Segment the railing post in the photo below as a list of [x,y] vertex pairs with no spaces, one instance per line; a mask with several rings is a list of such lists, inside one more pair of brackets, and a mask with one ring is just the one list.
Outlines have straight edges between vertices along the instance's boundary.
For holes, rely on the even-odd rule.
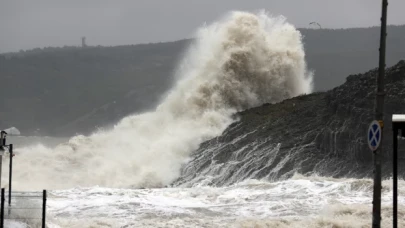
[[46,226],[46,205],[47,195],[47,191],[45,190],[43,190],[43,200],[42,215],[42,228],[45,228]]
[[1,212],[0,217],[0,228],[3,228],[4,226],[4,210],[5,194],[5,190],[3,187],[1,190],[1,203],[0,214]]
[[[2,178],[1,179],[2,175],[2,160],[3,156],[1,154],[0,156],[0,188],[1,186],[1,180]],[[1,150],[0,153],[2,153]]]

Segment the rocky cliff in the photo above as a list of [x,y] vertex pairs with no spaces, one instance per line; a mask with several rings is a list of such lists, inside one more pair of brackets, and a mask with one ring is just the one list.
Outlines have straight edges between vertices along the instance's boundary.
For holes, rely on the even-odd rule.
[[[215,185],[222,185],[231,184],[246,179],[263,179],[271,180],[288,178],[296,172],[304,174],[315,174],[337,177],[371,177],[373,173],[373,164],[372,153],[367,145],[366,133],[370,122],[374,119],[374,109],[376,85],[377,68],[364,74],[352,75],[347,78],[344,84],[329,91],[300,96],[275,104],[268,104],[236,114],[238,120],[226,129],[222,135],[202,144],[182,170],[182,176],[176,181],[175,185],[191,185],[203,183]],[[385,80],[386,95],[385,99],[383,165],[383,177],[391,175],[392,132],[391,125],[391,115],[397,113],[405,113],[405,61],[401,61],[394,66],[387,69]],[[405,176],[405,143],[400,140],[399,147],[399,167],[401,175]]]

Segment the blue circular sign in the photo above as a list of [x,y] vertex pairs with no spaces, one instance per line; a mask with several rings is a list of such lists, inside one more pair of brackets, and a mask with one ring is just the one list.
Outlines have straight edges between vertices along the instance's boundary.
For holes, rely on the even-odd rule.
[[382,130],[379,122],[375,120],[373,121],[372,121],[368,129],[367,135],[368,143],[369,146],[372,151],[375,151],[379,146],[381,141],[382,135]]

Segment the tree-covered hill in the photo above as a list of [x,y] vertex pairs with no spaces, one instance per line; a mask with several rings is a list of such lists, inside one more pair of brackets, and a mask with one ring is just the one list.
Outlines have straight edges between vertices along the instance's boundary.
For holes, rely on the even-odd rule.
[[[60,135],[67,136],[79,133],[89,133],[96,128],[112,124],[128,114],[154,108],[160,97],[171,87],[176,66],[190,40],[182,40],[175,42],[110,47],[92,46],[83,48],[79,47],[44,48],[0,55],[0,129],[12,126],[19,128],[24,135],[38,134],[43,135]],[[320,91],[329,89],[343,83],[348,75],[362,72],[378,66],[379,27],[371,28],[341,29],[301,29],[303,37],[308,65],[315,73],[315,90]],[[388,30],[387,43],[387,67],[405,58],[405,26],[390,26]]]

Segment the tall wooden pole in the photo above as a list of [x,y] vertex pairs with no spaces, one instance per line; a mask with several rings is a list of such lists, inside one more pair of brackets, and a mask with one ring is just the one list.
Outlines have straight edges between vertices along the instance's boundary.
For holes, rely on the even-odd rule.
[[[377,80],[377,87],[375,111],[375,119],[379,121],[383,129],[384,98],[385,94],[384,89],[385,63],[386,41],[387,8],[388,4],[388,0],[382,0],[381,32],[380,35],[379,62],[379,70]],[[381,135],[381,142],[379,147],[374,153],[374,171],[373,204],[373,215],[372,228],[380,228],[381,222],[381,191],[382,187],[381,182],[382,182],[381,173],[381,160],[383,148],[382,142],[383,136],[383,132]]]

